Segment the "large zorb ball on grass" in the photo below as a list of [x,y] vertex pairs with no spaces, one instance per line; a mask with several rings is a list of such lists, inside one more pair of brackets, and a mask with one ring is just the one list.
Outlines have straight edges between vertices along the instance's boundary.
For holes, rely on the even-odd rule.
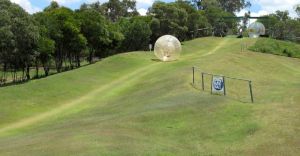
[[181,50],[182,50],[180,41],[175,37],[171,35],[164,35],[157,40],[155,44],[154,51],[155,56],[161,60],[162,61],[172,61],[177,60],[180,56]]
[[248,28],[249,36],[251,38],[257,38],[261,35],[265,35],[265,28],[263,24],[259,22],[255,22],[251,24],[250,25]]

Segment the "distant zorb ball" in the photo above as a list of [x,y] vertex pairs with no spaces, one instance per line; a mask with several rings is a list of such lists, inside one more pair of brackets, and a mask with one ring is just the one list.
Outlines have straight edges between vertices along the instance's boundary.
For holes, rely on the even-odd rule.
[[178,59],[180,55],[181,51],[182,50],[180,41],[175,37],[171,35],[164,35],[157,40],[155,44],[154,51],[155,56],[161,60],[162,61],[173,61]]
[[250,25],[248,28],[249,36],[251,38],[257,38],[261,35],[265,35],[265,28],[263,24],[259,22],[255,22],[251,24]]

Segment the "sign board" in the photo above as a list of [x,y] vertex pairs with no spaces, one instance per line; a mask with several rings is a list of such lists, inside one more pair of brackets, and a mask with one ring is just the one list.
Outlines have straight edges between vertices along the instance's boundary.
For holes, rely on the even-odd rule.
[[225,86],[224,81],[224,77],[220,76],[213,76],[212,79],[212,85],[211,83],[212,87],[212,93],[220,94],[224,94],[224,88]]
[[149,44],[149,47],[150,53],[153,47],[152,44]]

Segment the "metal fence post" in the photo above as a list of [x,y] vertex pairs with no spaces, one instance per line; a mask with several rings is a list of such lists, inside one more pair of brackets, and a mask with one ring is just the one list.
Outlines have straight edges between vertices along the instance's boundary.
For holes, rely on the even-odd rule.
[[243,43],[241,43],[241,52],[243,52]]
[[204,73],[202,71],[201,75],[202,79],[202,89],[204,92]]
[[193,77],[193,85],[195,81],[194,77],[195,67],[192,67]]
[[213,75],[211,75],[211,95],[212,93],[213,81]]
[[253,82],[249,81],[249,85],[251,98],[251,102],[253,103],[254,101],[252,89],[252,83]]
[[224,96],[226,96],[226,86],[225,83],[226,85],[225,81],[225,77],[223,75],[223,79],[224,89]]

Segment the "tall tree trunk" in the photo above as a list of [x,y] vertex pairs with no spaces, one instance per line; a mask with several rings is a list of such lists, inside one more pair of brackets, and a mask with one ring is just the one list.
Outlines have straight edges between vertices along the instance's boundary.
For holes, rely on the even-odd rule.
[[58,67],[58,60],[56,56],[55,59],[55,65],[57,72],[59,72]]
[[22,80],[26,79],[25,78],[25,70],[23,66],[22,71]]
[[6,74],[7,70],[7,63],[4,63],[4,66],[2,78],[2,83],[5,84],[7,77],[7,72]]
[[16,75],[17,69],[16,65],[14,65],[13,78],[13,82],[17,81],[16,80]]
[[62,64],[63,62],[62,58],[57,58],[55,62],[56,62],[56,69],[58,73],[60,73],[62,68]]
[[26,66],[26,76],[27,80],[30,80],[30,68],[27,64]]
[[7,77],[7,73],[6,75],[7,69],[7,64],[5,62],[4,67],[4,78],[6,82]]
[[71,54],[69,54],[69,60],[70,68],[73,69],[73,60]]
[[45,76],[48,76],[49,74],[49,64],[46,62],[41,62],[44,70]]
[[56,69],[58,73],[60,73],[62,68],[63,61],[62,50],[63,48],[60,44],[58,52],[56,53],[58,53],[56,57]]
[[38,60],[36,58],[35,62],[36,72],[36,78],[40,77],[39,76],[39,71]]
[[43,69],[44,67],[45,76],[48,76],[49,74],[49,67],[44,66]]
[[81,66],[80,63],[80,57],[78,53],[76,57],[77,67],[79,68]]
[[93,63],[94,51],[93,49],[90,49],[89,58],[89,62],[90,64]]

